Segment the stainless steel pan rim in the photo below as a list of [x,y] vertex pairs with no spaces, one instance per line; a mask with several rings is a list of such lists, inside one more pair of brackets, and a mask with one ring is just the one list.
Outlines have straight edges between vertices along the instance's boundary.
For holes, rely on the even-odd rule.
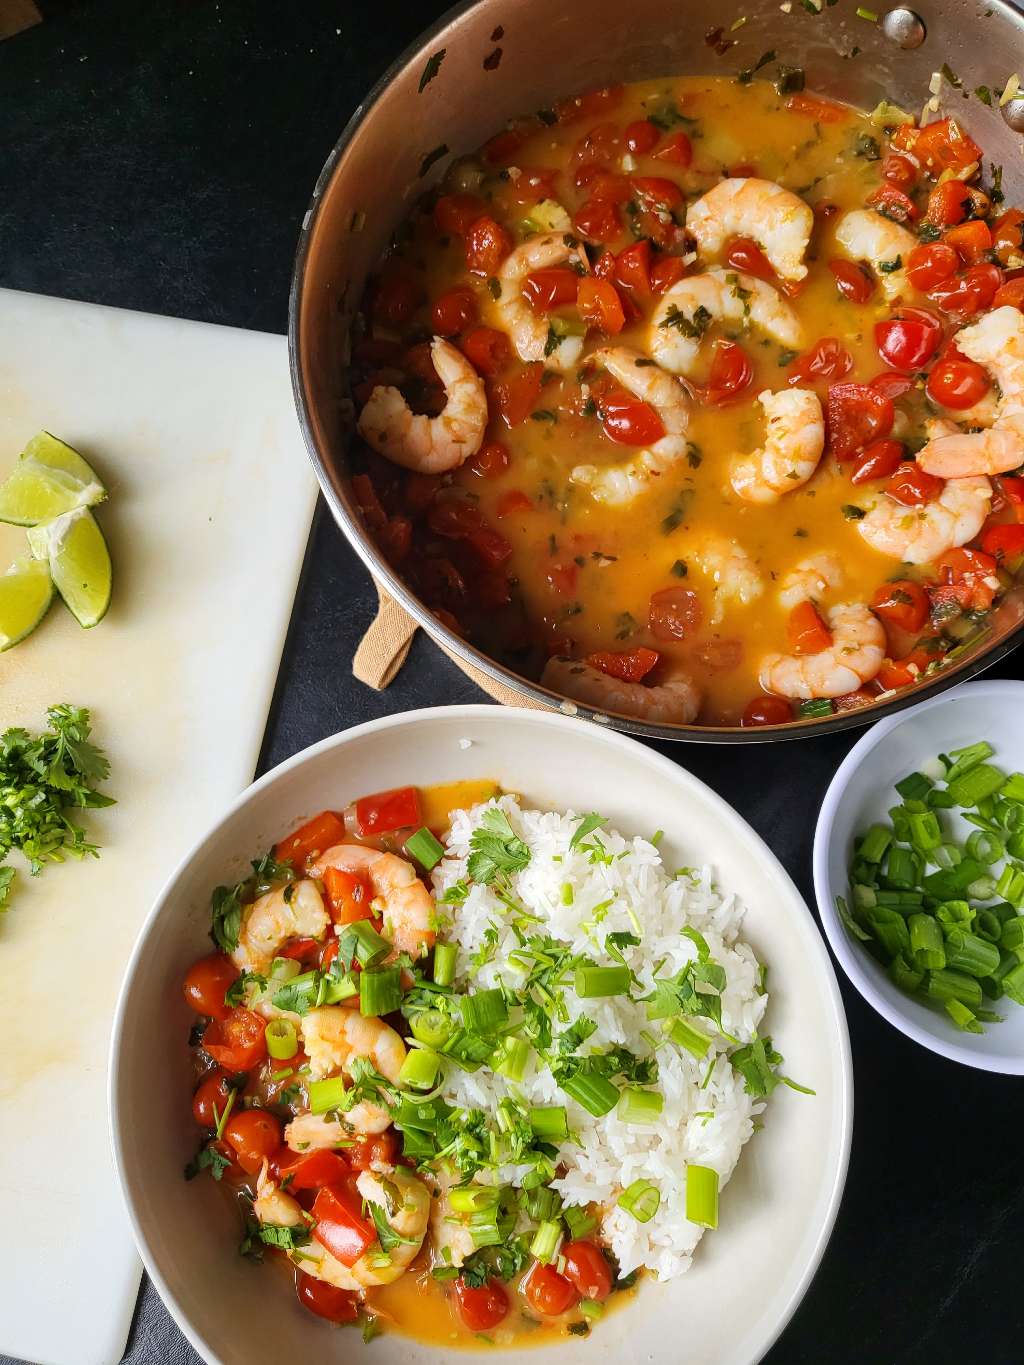
[[[324,196],[342,156],[396,75],[414,59],[428,58],[438,36],[457,20],[489,0],[464,0],[443,13],[395,58],[353,113],[322,168],[301,225],[289,298],[288,321],[289,366],[298,421],[320,488],[334,518],[372,577],[388,591],[430,636],[448,652],[523,697],[551,708],[640,737],[668,741],[716,744],[757,743],[821,736],[869,724],[919,703],[978,675],[1010,653],[1024,637],[1024,620],[999,641],[962,664],[887,700],[824,718],[795,721],[785,725],[746,728],[658,724],[604,712],[565,699],[505,668],[444,626],[395,573],[340,495],[315,436],[302,376],[299,341],[308,252]],[[1014,10],[1001,0],[992,0],[998,8]]]

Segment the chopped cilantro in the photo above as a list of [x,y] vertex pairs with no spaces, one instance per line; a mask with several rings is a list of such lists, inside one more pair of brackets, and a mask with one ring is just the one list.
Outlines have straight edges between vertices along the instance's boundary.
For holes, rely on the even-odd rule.
[[486,809],[471,837],[468,870],[470,878],[478,883],[489,884],[501,874],[509,874],[525,868],[530,860],[530,852],[527,846],[515,833],[504,811],[498,806]]

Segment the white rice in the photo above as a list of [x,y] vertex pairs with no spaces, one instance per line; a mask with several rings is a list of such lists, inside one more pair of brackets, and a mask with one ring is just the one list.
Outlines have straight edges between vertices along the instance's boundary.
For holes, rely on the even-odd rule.
[[[614,1113],[596,1119],[562,1091],[535,1053],[523,1081],[515,1085],[485,1067],[471,1073],[452,1067],[444,1086],[447,1101],[493,1114],[499,1101],[511,1092],[530,1105],[566,1105],[573,1140],[562,1143],[558,1155],[568,1170],[552,1183],[567,1205],[595,1203],[606,1208],[602,1229],[624,1273],[643,1266],[665,1280],[686,1270],[704,1230],[685,1217],[686,1165],[691,1162],[715,1169],[724,1187],[764,1105],[746,1094],[742,1078],[721,1055],[702,1089],[712,1055],[734,1046],[718,1036],[702,1061],[671,1042],[661,1042],[656,1051],[664,1108],[655,1126],[624,1125]],[[641,946],[625,948],[623,956],[648,994],[658,964],[660,977],[671,977],[699,955],[695,943],[680,933],[686,926],[698,930],[727,977],[722,999],[722,1027],[742,1043],[750,1041],[765,1011],[768,996],[759,991],[760,969],[752,949],[738,938],[744,909],[716,885],[709,866],[672,875],[653,843],[602,828],[599,837],[615,862],[591,864],[585,850],[569,848],[580,815],[522,809],[512,796],[496,800],[532,854],[528,866],[512,876],[513,898],[545,922],[534,927],[602,963],[612,964],[602,945],[608,932],[643,930]],[[480,990],[506,981],[514,991],[524,977],[508,959],[518,942],[509,925],[510,913],[488,886],[474,884],[462,905],[449,907],[454,927],[445,935],[459,946],[456,985]],[[648,1021],[644,1006],[626,997],[578,999],[570,986],[563,994],[571,1022],[585,1013],[598,1027],[581,1048],[586,1053],[619,1043],[638,1056],[652,1055],[643,1031],[661,1040],[661,1026]],[[467,876],[470,838],[486,806],[454,813],[446,856],[432,874],[438,896]],[[645,1224],[614,1204],[621,1190],[640,1177],[654,1182],[662,1195],[658,1212]],[[470,962],[492,925],[499,938],[491,960],[478,968]],[[584,927],[595,908],[612,899],[592,938]],[[528,1168],[509,1165],[498,1172],[500,1180],[513,1183]],[[563,904],[562,888],[567,881],[573,888],[572,904]]]

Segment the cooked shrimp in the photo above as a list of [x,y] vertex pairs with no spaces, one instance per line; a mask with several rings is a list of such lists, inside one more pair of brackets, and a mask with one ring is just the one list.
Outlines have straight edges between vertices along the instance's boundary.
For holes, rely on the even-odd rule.
[[366,875],[375,894],[374,908],[382,917],[384,934],[398,950],[416,957],[424,955],[433,947],[436,936],[434,903],[428,890],[417,876],[411,863],[395,855],[357,844],[339,844],[323,853],[312,869],[321,877],[328,867]]
[[717,184],[689,209],[686,218],[686,229],[695,239],[701,255],[717,254],[732,237],[743,236],[756,240],[780,279],[799,282],[808,273],[803,261],[813,227],[813,212],[798,195],[773,182],[756,178],[729,178]]
[[[927,472],[941,477],[959,479],[970,476],[1003,474],[1024,464],[1024,316],[1016,307],[1002,306],[987,314],[976,323],[962,329],[955,337],[955,344],[969,359],[989,370],[998,385],[1000,396],[995,404],[993,424],[988,430],[969,433],[958,432],[931,440],[917,455],[917,463]],[[956,414],[962,420],[970,420],[966,415]]]
[[815,654],[800,655],[768,654],[761,663],[760,684],[766,690],[785,697],[807,699],[839,696],[855,691],[876,676],[885,657],[886,635],[881,624],[865,604],[851,603],[833,606],[826,614],[826,620],[833,637],[833,645]]
[[535,311],[522,295],[522,285],[527,276],[535,271],[557,266],[568,260],[586,263],[580,248],[568,245],[562,232],[550,232],[532,238],[511,252],[498,271],[501,291],[497,305],[497,311],[520,358],[528,362],[542,361],[549,368],[561,371],[570,370],[578,361],[583,351],[584,337],[580,335],[553,336],[547,317]]
[[391,1229],[401,1240],[385,1254],[379,1246],[372,1246],[351,1266],[351,1276],[365,1288],[390,1283],[402,1274],[419,1253],[428,1227],[431,1198],[424,1182],[404,1168],[398,1167],[384,1177],[369,1171],[360,1172],[355,1185],[365,1203],[378,1206]]
[[266,974],[278,949],[291,937],[320,938],[329,926],[330,920],[316,885],[312,880],[302,879],[270,892],[243,908],[237,946],[230,956],[240,970]]
[[744,606],[758,599],[764,591],[764,581],[750,556],[738,542],[721,536],[710,536],[698,546],[693,556],[701,570],[709,577],[714,585],[714,601],[710,619],[712,624],[719,624],[724,616],[727,602],[736,602]]
[[356,1011],[337,1005],[328,1005],[311,1010],[301,1018],[301,1031],[313,1078],[317,1079],[340,1070],[349,1070],[353,1057],[361,1057],[370,1061],[376,1070],[388,1080],[397,1083],[399,1072],[406,1056],[406,1048],[398,1033],[378,1018],[364,1016]]
[[286,1125],[284,1132],[285,1143],[292,1151],[302,1151],[337,1148],[346,1144],[350,1139],[350,1131],[340,1120],[329,1118],[325,1115],[306,1113],[298,1115]]
[[901,561],[914,564],[931,563],[949,549],[964,545],[978,534],[988,514],[993,488],[985,476],[950,479],[937,499],[922,506],[905,506],[883,495],[856,525],[860,535],[877,551]]
[[824,448],[824,424],[820,400],[813,390],[795,388],[774,392],[766,390],[757,396],[766,415],[767,427],[765,444],[749,455],[741,457],[735,462],[730,476],[733,489],[745,500],[758,503],[772,503],[788,492],[805,484],[816,470]]
[[448,1194],[450,1181],[439,1175],[440,1194],[432,1202],[430,1221],[433,1252],[444,1263],[460,1268],[464,1262],[476,1249],[469,1224],[469,1215],[460,1215],[452,1210]]
[[909,292],[909,283],[905,268],[909,253],[917,244],[917,238],[905,228],[873,210],[853,210],[844,215],[836,228],[836,240],[852,259],[866,261],[876,272],[886,299],[891,301]]
[[482,380],[460,351],[441,337],[434,337],[430,347],[433,365],[444,386],[447,400],[443,411],[436,417],[412,413],[400,391],[392,386],[376,386],[359,415],[357,426],[360,434],[376,452],[400,466],[421,474],[439,474],[455,469],[478,451],[482,443],[488,417],[487,400]]
[[806,558],[785,576],[778,594],[779,600],[785,608],[792,609],[806,600],[818,601],[828,590],[837,588],[843,580],[843,568],[838,556],[826,551]]
[[269,1175],[269,1161],[264,1158],[257,1179],[257,1196],[253,1203],[253,1212],[261,1224],[272,1224],[282,1226],[295,1226],[303,1222],[301,1206],[294,1197],[280,1190],[277,1184]]
[[626,347],[618,346],[599,349],[589,359],[601,365],[631,393],[655,409],[666,432],[662,437],[624,463],[602,467],[584,464],[573,469],[571,475],[572,482],[585,485],[597,501],[617,505],[627,504],[652,485],[665,472],[684,458],[687,450],[685,435],[689,420],[690,405],[687,393],[679,383],[638,351]]
[[653,314],[648,333],[648,351],[661,366],[672,373],[692,377],[696,368],[703,332],[712,320],[733,324],[751,323],[787,347],[798,348],[802,345],[802,327],[792,307],[768,284],[749,275],[727,270],[714,269],[679,281],[664,294]]
[[603,711],[610,711],[650,721],[683,724],[691,723],[698,712],[701,698],[697,686],[684,673],[658,686],[620,681],[580,661],[559,657],[548,659],[541,677],[541,684],[553,691]]

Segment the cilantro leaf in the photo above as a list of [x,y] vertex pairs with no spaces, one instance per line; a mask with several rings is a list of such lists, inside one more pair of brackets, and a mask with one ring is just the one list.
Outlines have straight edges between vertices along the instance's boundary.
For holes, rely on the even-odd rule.
[[308,1228],[303,1224],[291,1226],[270,1224],[263,1224],[259,1226],[258,1235],[260,1241],[267,1245],[288,1251],[292,1251],[309,1243],[310,1235]]
[[211,937],[215,945],[229,955],[237,948],[243,906],[282,884],[287,884],[295,879],[295,872],[290,861],[277,862],[271,850],[252,862],[252,873],[232,887],[220,886],[213,891],[211,898]]
[[594,811],[583,816],[578,823],[570,840],[570,849],[575,849],[592,832],[606,823],[606,819]]
[[200,1148],[195,1157],[186,1165],[184,1173],[186,1180],[191,1180],[203,1170],[209,1169],[214,1181],[220,1181],[224,1172],[231,1164],[230,1160],[215,1144],[211,1143]]
[[484,812],[470,839],[471,854],[468,863],[469,878],[479,883],[490,884],[501,874],[507,875],[524,869],[530,861],[530,849],[515,833],[504,811],[499,807],[491,807]]
[[0,911],[5,910],[11,895],[16,875],[15,869],[7,866],[0,866]]

